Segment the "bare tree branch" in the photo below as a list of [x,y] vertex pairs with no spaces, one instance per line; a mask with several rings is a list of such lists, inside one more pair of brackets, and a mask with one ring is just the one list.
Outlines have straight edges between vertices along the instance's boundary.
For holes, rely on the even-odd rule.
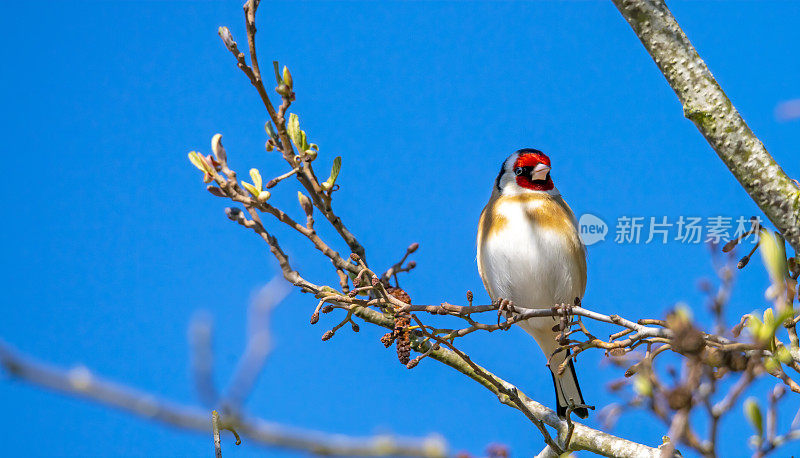
[[[432,349],[433,344],[422,338],[413,338],[411,343],[414,349],[422,353],[429,352],[430,357],[447,365],[478,382],[497,396],[501,402],[524,413],[530,418],[555,428],[561,439],[565,438],[569,427],[566,421],[559,418],[554,411],[530,398],[515,386],[497,376],[475,363],[471,364],[453,351],[444,348]],[[659,457],[659,449],[623,439],[575,422],[575,427],[570,444],[570,450],[587,450],[604,456],[619,457]],[[394,325],[394,321],[382,313],[369,309],[363,308],[354,313],[364,320],[391,329]]]

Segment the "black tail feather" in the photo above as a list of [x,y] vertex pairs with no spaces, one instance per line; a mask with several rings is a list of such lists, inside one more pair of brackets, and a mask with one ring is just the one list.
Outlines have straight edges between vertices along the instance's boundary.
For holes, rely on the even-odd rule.
[[[558,394],[559,387],[556,381],[555,374],[551,371],[552,379],[556,393],[557,413],[560,418],[566,418],[568,405],[560,401]],[[580,399],[572,399],[573,403],[581,405],[584,403],[582,394],[573,362],[571,359],[568,364],[568,370],[574,381],[577,388]],[[576,414],[580,418],[584,419],[588,417],[588,408],[584,406],[573,408],[572,412]]]

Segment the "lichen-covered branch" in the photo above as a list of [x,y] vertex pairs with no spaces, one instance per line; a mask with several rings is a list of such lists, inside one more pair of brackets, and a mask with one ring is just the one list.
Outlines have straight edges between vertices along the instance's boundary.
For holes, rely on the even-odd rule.
[[730,101],[680,27],[663,0],[612,0],[641,41],[663,74],[681,102],[685,116],[691,120],[746,191],[795,250],[800,250],[800,190],[781,168],[748,126]]
[[[414,337],[411,341],[412,348],[421,353],[430,352],[429,357],[447,365],[481,384],[499,398],[502,403],[514,408],[555,429],[562,440],[566,436],[568,428],[567,421],[560,419],[554,411],[530,398],[516,387],[477,364],[468,362],[454,351],[446,348],[430,349],[434,344],[424,338]],[[623,457],[638,457],[659,456],[659,449],[634,442],[576,423],[569,446],[569,450],[587,450],[604,456]],[[394,326],[394,321],[382,313],[368,308],[364,308],[355,313],[361,318],[368,322],[390,329]]]

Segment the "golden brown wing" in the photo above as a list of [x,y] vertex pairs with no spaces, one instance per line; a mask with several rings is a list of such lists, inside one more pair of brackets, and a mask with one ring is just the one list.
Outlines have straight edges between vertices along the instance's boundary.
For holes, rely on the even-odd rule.
[[570,207],[562,197],[558,195],[555,199],[569,217],[571,229],[568,232],[572,235],[569,237],[570,251],[574,258],[579,270],[579,277],[581,281],[580,296],[582,298],[585,292],[587,281],[586,248],[580,237],[578,222],[573,212]]
[[485,288],[493,301],[495,296],[484,274],[485,270],[483,264],[484,260],[482,250],[487,239],[497,228],[497,224],[504,225],[505,219],[496,214],[495,210],[498,199],[497,191],[494,191],[487,204],[484,208],[480,216],[477,235],[477,262],[478,270]]

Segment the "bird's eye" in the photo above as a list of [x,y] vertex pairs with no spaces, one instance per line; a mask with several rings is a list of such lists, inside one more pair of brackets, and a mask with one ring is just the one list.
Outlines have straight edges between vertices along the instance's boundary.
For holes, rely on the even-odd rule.
[[516,167],[514,170],[514,174],[517,176],[523,175],[524,171],[523,167]]

